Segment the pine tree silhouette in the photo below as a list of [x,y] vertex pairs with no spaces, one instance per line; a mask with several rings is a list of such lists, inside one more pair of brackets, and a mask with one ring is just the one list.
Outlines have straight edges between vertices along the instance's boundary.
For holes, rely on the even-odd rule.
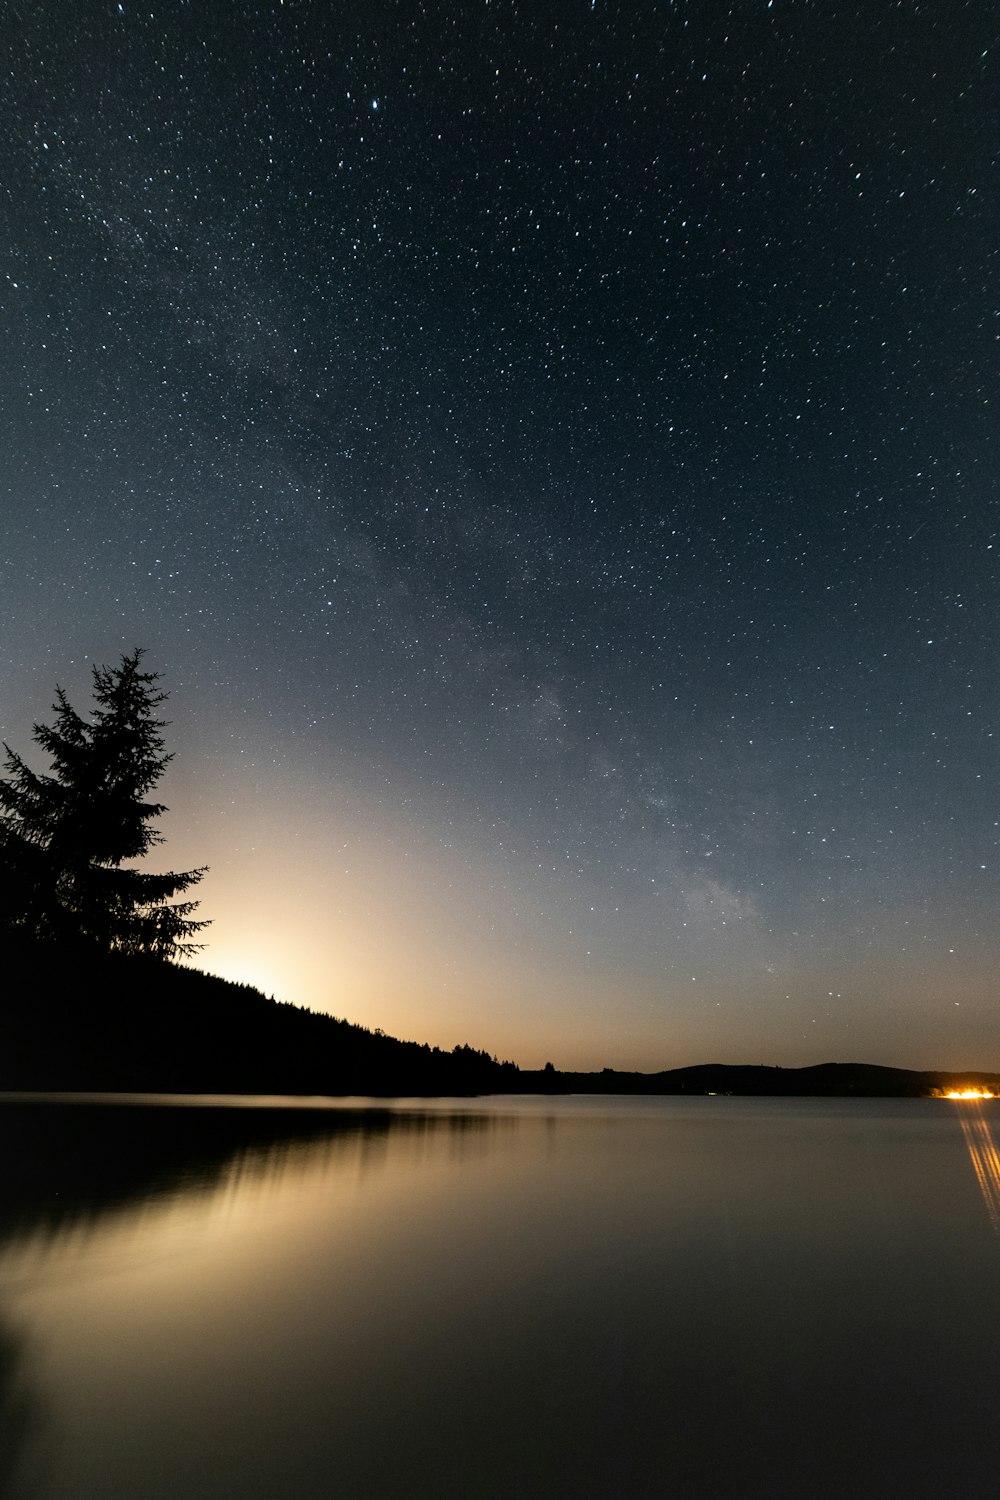
[[155,714],[168,695],[156,688],[159,674],[141,670],[142,650],[123,656],[117,668],[93,668],[95,708],[89,721],[80,716],[57,687],[53,724],[33,726],[33,739],[51,759],[51,773],[39,776],[5,743],[7,779],[0,782],[0,929],[45,941],[80,941],[107,951],[154,954],[168,959],[192,954],[201,946],[190,939],[208,923],[192,919],[198,902],[172,900],[203,877],[204,869],[156,874],[123,863],[141,859],[164,837],[151,825],[166,809],[163,804],[144,800],[170,761],[161,731],[167,724]]

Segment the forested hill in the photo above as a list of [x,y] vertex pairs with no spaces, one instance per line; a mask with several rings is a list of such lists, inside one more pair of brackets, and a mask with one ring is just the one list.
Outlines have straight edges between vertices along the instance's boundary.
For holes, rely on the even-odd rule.
[[517,1076],[519,1089],[556,1093],[593,1093],[765,1097],[922,1097],[951,1090],[977,1088],[1000,1094],[1000,1074],[972,1070],[967,1072],[919,1071],[859,1063],[828,1063],[798,1068],[786,1068],[757,1065],[705,1064],[648,1074],[605,1069],[596,1073],[521,1070]]
[[449,1051],[399,1040],[329,1016],[272,1000],[256,989],[152,958],[75,954],[35,945],[7,954],[5,993],[0,1005],[0,1090],[57,1090],[284,1094],[460,1095],[500,1091],[516,1085],[517,1068],[464,1045]]
[[74,953],[31,944],[6,951],[0,991],[0,1090],[173,1092],[255,1094],[417,1096],[501,1093],[884,1097],[921,1097],[936,1091],[976,1086],[1000,1093],[1000,1074],[923,1072],[852,1063],[830,1063],[802,1069],[708,1064],[649,1074],[605,1070],[591,1073],[525,1070],[464,1045],[448,1051],[390,1037],[329,1016],[272,1000],[256,989],[152,958]]

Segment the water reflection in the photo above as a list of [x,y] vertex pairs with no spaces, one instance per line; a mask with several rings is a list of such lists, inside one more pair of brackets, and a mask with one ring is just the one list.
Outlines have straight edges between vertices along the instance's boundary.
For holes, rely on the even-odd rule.
[[40,1399],[30,1383],[27,1341],[24,1335],[5,1319],[0,1316],[0,1497],[10,1494],[27,1442],[40,1425],[42,1409]]
[[214,1106],[188,1102],[130,1105],[102,1100],[43,1102],[7,1099],[0,1101],[0,1309],[0,1498],[35,1500],[48,1492],[48,1482],[35,1478],[22,1489],[25,1450],[36,1450],[49,1425],[24,1317],[13,1318],[10,1309],[38,1288],[70,1291],[76,1304],[86,1301],[86,1282],[141,1269],[155,1293],[157,1264],[167,1270],[198,1245],[202,1254],[221,1225],[229,1231],[288,1200],[304,1189],[315,1195],[332,1176],[356,1184],[379,1174],[388,1164],[390,1136],[412,1170],[443,1137],[453,1160],[481,1157],[492,1135],[516,1129],[516,1119],[461,1109],[428,1112],[375,1106],[352,1109]]
[[1000,1156],[980,1097],[968,1096],[957,1101],[958,1114],[966,1145],[986,1208],[995,1231],[1000,1234]]
[[235,1197],[249,1183],[278,1185],[297,1170],[339,1169],[349,1157],[359,1175],[374,1171],[385,1160],[390,1134],[407,1138],[414,1158],[419,1160],[424,1142],[443,1134],[451,1138],[458,1157],[481,1151],[489,1134],[516,1128],[516,1119],[462,1108],[432,1112],[371,1106],[346,1109],[217,1105],[192,1102],[128,1104],[101,1100],[45,1102],[0,1099],[0,1176],[5,1188],[0,1203],[0,1248],[28,1236],[40,1240],[87,1233],[111,1213],[139,1215],[150,1206],[180,1195],[205,1199],[220,1194]]
[[990,1440],[1000,1399],[993,1330],[1000,1321],[1000,1261],[968,1169],[969,1142],[947,1108],[930,1102],[704,1100],[537,1103],[279,1112],[96,1106],[0,1116],[0,1167],[9,1166],[17,1188],[1,1207],[0,1284],[9,1351],[0,1385],[1,1432],[38,1500],[241,1500],[249,1494],[408,1500],[508,1500],[517,1493],[544,1500],[773,1500],[798,1493],[822,1500],[936,1497],[943,1485],[988,1485],[995,1465]]

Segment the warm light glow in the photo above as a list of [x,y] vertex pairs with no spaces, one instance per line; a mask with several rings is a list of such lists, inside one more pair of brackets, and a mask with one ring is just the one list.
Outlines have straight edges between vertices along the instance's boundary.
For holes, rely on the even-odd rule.
[[999,1097],[986,1089],[967,1088],[962,1090],[953,1090],[945,1092],[937,1097],[956,1100],[970,1100],[989,1099]]
[[972,1100],[972,1108],[959,1114],[959,1119],[969,1155],[986,1208],[995,1230],[1000,1234],[1000,1156],[987,1119],[980,1105],[981,1098],[996,1097],[988,1093],[967,1090],[954,1092],[947,1096],[961,1101]]

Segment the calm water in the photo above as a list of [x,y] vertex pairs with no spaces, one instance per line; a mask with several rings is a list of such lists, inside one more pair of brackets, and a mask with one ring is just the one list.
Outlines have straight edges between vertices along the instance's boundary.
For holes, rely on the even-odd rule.
[[527,1500],[653,1497],[929,1497],[973,1487],[995,1494],[1000,1403],[1000,1106],[937,1101],[490,1100],[326,1111],[0,1103],[0,1490],[21,1500],[247,1500],[327,1500]]

